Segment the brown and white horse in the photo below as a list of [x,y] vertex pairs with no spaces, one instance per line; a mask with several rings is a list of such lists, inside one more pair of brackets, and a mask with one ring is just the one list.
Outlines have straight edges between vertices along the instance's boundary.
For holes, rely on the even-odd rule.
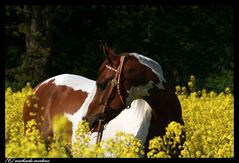
[[[34,119],[37,121],[37,126],[39,130],[40,130],[44,140],[48,141],[47,140],[49,136],[52,137],[53,135],[53,120],[55,116],[61,115],[65,115],[66,117],[70,117],[70,121],[74,121],[68,124],[73,126],[69,127],[69,135],[75,134],[72,132],[72,128],[76,128],[77,124],[73,122],[76,121],[81,120],[83,115],[88,111],[80,108],[87,108],[89,104],[91,96],[89,96],[93,93],[95,85],[95,81],[88,79],[84,77],[70,74],[63,74],[48,79],[37,85],[34,89],[35,94],[38,98],[32,98],[32,96],[28,97],[30,101],[30,106],[25,102],[23,110],[23,118],[26,130],[26,125],[29,120]],[[34,105],[39,107],[35,109]],[[35,114],[31,114],[31,112],[36,113]],[[36,116],[30,116],[32,115]]]
[[[96,82],[81,76],[69,74],[63,74],[51,78],[46,80],[35,87],[34,90],[38,98],[29,97],[30,103],[29,106],[26,102],[23,109],[23,116],[25,127],[26,129],[26,125],[29,120],[33,119],[37,120],[38,128],[41,132],[45,141],[47,142],[49,136],[52,137],[54,133],[52,128],[53,118],[58,115],[64,115],[69,121],[69,125],[66,126],[69,132],[69,136],[71,137],[73,142],[75,142],[75,132],[77,128],[78,123],[86,115],[89,106],[95,94],[96,90]],[[150,123],[151,113],[151,109],[149,105],[143,100],[134,100],[131,105],[130,109],[126,109],[108,123],[104,128],[104,133],[102,136],[102,140],[106,140],[110,138],[113,138],[118,131],[123,131],[123,132],[132,134],[138,138],[144,143],[146,140],[147,132],[144,131],[148,129]],[[90,144],[95,144],[97,137],[97,132],[92,132],[91,137]],[[38,105],[38,108],[33,107]],[[36,114],[30,114],[30,112],[34,113]]]
[[[23,116],[25,127],[29,120],[36,119],[38,123],[38,127],[46,141],[49,136],[53,136],[52,121],[55,116],[60,115],[65,115],[70,122],[68,127],[73,143],[75,140],[75,133],[79,121],[86,119],[90,124],[92,130],[91,139],[91,143],[95,143],[99,139],[106,140],[115,136],[116,132],[121,131],[132,134],[141,140],[142,144],[146,146],[146,153],[149,144],[149,140],[157,136],[162,136],[165,132],[165,128],[172,120],[183,124],[181,109],[179,101],[173,91],[172,92],[163,76],[163,73],[159,64],[151,59],[135,53],[124,53],[120,55],[116,55],[112,49],[106,46],[104,47],[106,58],[99,71],[99,76],[97,82],[78,75],[64,74],[53,77],[41,83],[34,88],[37,98],[29,97],[31,105],[25,104],[23,110]],[[93,130],[100,126],[101,130]],[[35,116],[31,116],[30,112],[35,113]],[[103,120],[103,125],[99,125],[101,120]],[[99,137],[99,133],[104,134]],[[37,104],[38,109],[34,108]]]
[[[149,144],[149,140],[157,136],[161,136],[165,134],[165,128],[171,121],[175,121],[183,125],[184,125],[180,103],[174,92],[170,88],[163,75],[161,67],[158,63],[151,59],[142,55],[135,53],[124,53],[118,56],[109,46],[105,45],[103,47],[106,57],[99,70],[99,75],[96,81],[97,88],[92,101],[89,106],[86,116],[84,117],[90,124],[92,128],[97,120],[103,119],[105,124],[117,116],[128,107],[129,107],[134,100],[139,99],[145,100],[149,105],[151,115],[149,116],[150,120],[147,120],[149,124],[144,126],[144,130],[147,134],[145,143],[146,151]],[[120,126],[122,122],[132,126],[133,120],[129,119],[125,119],[118,124]],[[139,107],[138,110],[143,109]],[[177,154],[172,157],[179,155]]]

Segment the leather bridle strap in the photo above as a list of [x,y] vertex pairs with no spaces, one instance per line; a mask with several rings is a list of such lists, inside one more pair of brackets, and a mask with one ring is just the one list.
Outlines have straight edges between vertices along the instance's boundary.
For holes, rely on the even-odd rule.
[[124,106],[126,106],[126,105],[120,92],[120,78],[122,73],[123,63],[124,65],[125,56],[121,56],[120,60],[120,64],[119,68],[118,72],[119,70],[117,77],[117,84],[116,82],[117,88],[117,92],[120,98],[120,99]]
[[108,106],[109,100],[112,95],[113,90],[116,85],[117,87],[117,92],[119,95],[122,103],[125,105],[124,101],[123,100],[122,96],[120,92],[120,79],[124,62],[125,58],[125,56],[121,56],[120,59],[120,63],[117,69],[114,69],[113,67],[106,65],[106,69],[107,68],[115,72],[114,78],[111,82],[109,90],[109,94],[107,94],[107,96],[103,98],[104,101],[102,103],[103,106],[101,111],[100,116],[98,120],[99,121],[97,129],[97,138],[96,143],[98,144],[101,140],[103,132],[103,126],[102,124],[104,120],[104,112],[107,106]]

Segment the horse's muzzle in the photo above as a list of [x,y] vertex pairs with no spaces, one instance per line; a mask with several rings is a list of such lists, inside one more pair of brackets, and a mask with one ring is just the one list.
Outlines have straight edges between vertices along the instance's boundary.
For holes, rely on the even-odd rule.
[[98,122],[97,124],[99,117],[98,113],[96,116],[89,117],[85,116],[81,119],[84,120],[88,122],[89,124],[90,130],[95,129],[93,128],[97,128],[97,126]]

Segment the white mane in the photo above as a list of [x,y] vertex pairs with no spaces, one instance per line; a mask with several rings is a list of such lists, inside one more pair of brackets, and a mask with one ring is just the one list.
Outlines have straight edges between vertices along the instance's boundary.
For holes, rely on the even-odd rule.
[[138,59],[139,62],[144,65],[148,67],[152,70],[153,74],[154,72],[158,78],[161,84],[163,81],[166,82],[165,78],[163,76],[163,72],[160,65],[155,61],[145,56],[135,53],[129,53],[129,55],[133,56]]

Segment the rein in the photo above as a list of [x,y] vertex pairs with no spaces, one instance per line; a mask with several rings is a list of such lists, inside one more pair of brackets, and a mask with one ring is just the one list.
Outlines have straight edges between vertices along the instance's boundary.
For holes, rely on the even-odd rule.
[[104,113],[106,108],[108,105],[110,97],[112,96],[113,90],[115,87],[116,85],[118,95],[119,95],[121,102],[126,106],[125,102],[124,101],[120,92],[120,79],[125,59],[125,56],[121,56],[120,61],[120,63],[117,69],[114,68],[108,65],[106,65],[106,68],[115,72],[114,78],[111,82],[109,89],[109,93],[108,96],[104,97],[103,101],[102,103],[103,107],[100,113],[100,116],[98,120],[99,121],[97,129],[97,138],[96,142],[98,145],[101,140],[103,132],[103,123],[105,119]]

